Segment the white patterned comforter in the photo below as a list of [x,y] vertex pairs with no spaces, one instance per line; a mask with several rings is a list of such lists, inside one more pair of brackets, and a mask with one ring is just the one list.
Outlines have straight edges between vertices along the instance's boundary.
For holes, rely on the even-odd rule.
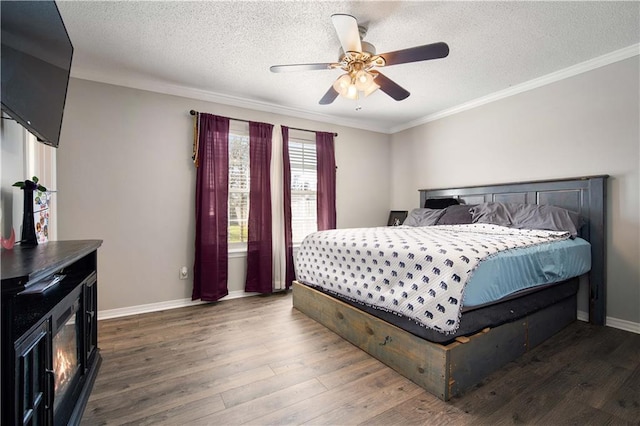
[[473,224],[461,225],[414,227],[406,226],[333,230],[317,232],[306,237],[297,253],[295,265],[297,280],[306,284],[317,286],[352,300],[413,319],[420,325],[446,333],[454,333],[458,327],[464,288],[479,262],[501,251],[569,238],[569,233],[550,231],[514,229],[495,225]]

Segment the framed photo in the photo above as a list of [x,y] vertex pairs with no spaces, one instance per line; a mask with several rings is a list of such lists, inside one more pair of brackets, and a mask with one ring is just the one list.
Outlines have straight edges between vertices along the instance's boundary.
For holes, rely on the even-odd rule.
[[408,215],[408,211],[395,211],[391,210],[389,215],[388,224],[386,225],[391,226],[397,226],[402,225],[404,221],[407,217]]

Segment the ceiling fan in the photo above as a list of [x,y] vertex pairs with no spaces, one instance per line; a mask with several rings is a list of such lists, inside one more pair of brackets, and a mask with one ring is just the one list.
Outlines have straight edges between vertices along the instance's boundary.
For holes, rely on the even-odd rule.
[[340,95],[349,99],[358,99],[360,92],[367,96],[379,89],[397,101],[405,99],[410,95],[408,91],[374,68],[447,57],[450,49],[446,43],[441,42],[404,49],[377,55],[373,44],[362,41],[367,29],[358,25],[355,17],[345,14],[333,14],[331,18],[341,44],[339,62],[281,65],[270,66],[270,70],[274,73],[300,71],[320,70],[340,68],[346,72],[337,79],[321,99],[319,103],[323,105],[330,104]]

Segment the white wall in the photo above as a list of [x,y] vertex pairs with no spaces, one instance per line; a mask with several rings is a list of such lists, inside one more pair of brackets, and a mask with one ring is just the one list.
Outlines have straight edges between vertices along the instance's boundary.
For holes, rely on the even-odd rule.
[[[418,206],[418,188],[439,188],[604,174],[611,175],[608,183],[607,220],[607,316],[640,324],[640,188],[639,177],[640,157],[639,56],[628,59],[527,92],[397,133],[392,136],[391,180],[392,184],[391,204],[397,208],[410,209]],[[583,293],[580,308],[588,312]]]
[[18,188],[12,186],[14,182],[21,181],[31,177],[25,176],[24,145],[24,139],[25,133],[24,129],[21,125],[10,119],[1,119],[0,124],[1,158],[1,183],[0,187],[1,201],[1,207],[0,212],[1,222],[0,231],[2,236],[8,238],[13,227],[16,237],[16,241],[20,241],[21,237],[22,216],[23,208],[23,192]]
[[[58,239],[101,239],[105,241],[99,252],[99,311],[191,298],[192,282],[177,280],[180,266],[187,265],[192,273],[194,244],[194,202],[195,170],[192,162],[193,118],[189,114],[190,109],[237,118],[340,133],[336,139],[337,185],[337,227],[377,226],[386,224],[389,208],[389,135],[376,133],[290,117],[71,78],[66,104],[60,144],[57,155],[58,177]],[[233,257],[229,263],[229,291],[243,291],[245,259]]]

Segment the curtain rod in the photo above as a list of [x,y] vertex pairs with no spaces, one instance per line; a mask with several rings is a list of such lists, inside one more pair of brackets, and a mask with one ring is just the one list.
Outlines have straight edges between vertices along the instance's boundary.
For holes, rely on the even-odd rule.
[[[231,121],[232,120],[249,123],[251,122],[248,120],[234,118],[228,117]],[[194,115],[198,114],[198,111],[192,110],[190,110],[190,115]]]
[[[316,133],[316,131],[305,129],[285,126],[292,130],[294,130],[310,132]],[[233,118],[229,117],[229,119],[243,122],[250,123],[250,121],[249,120]],[[190,115],[194,115],[198,114],[198,111],[192,110],[190,110]],[[333,134],[335,138],[336,137],[339,136],[337,135],[339,134],[334,132]]]

